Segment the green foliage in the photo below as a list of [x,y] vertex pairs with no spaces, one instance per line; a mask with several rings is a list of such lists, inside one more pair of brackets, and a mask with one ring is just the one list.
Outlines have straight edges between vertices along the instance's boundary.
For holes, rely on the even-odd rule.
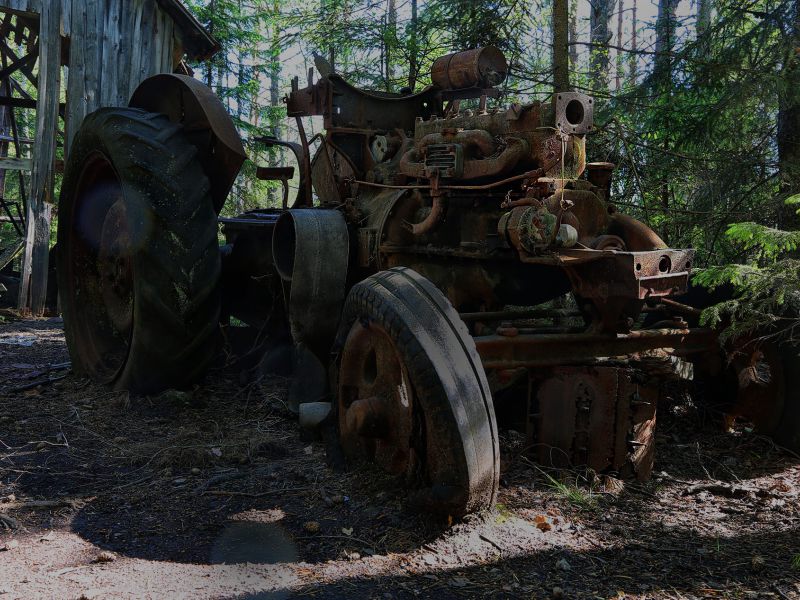
[[723,326],[722,339],[729,339],[745,333],[756,331],[779,336],[791,331],[798,323],[800,312],[800,261],[793,259],[784,259],[763,267],[731,264],[722,267],[705,269],[695,276],[694,282],[712,289],[728,285],[734,286],[734,297],[704,310],[701,319],[701,324],[714,327]]
[[[732,264],[704,269],[695,276],[694,282],[713,290],[723,286],[732,286],[733,298],[704,310],[701,320],[702,324],[717,327],[724,324],[723,338],[730,338],[745,333],[755,331],[779,336],[791,331],[800,323],[800,260],[785,254],[794,252],[800,243],[800,231],[785,231],[749,222],[732,224],[725,233],[733,242],[749,252],[752,257],[750,264]],[[790,198],[786,202],[793,205],[794,200]]]
[[732,223],[727,229],[726,234],[732,242],[739,244],[743,249],[748,251],[755,250],[759,258],[773,260],[785,253],[796,250],[800,241],[800,231],[785,231],[752,222]]

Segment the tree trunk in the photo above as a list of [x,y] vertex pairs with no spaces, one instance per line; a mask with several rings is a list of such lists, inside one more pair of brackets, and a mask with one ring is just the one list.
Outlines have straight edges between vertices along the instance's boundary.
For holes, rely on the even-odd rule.
[[623,24],[624,0],[619,0],[617,8],[617,37],[616,37],[618,48],[616,52],[617,56],[616,67],[616,77],[615,88],[617,92],[621,89],[622,83],[623,62],[624,58],[621,48],[624,47],[623,36]]
[[711,24],[712,4],[712,0],[698,0],[697,11],[697,16],[696,33],[699,40],[702,40],[705,34],[708,30]]
[[568,0],[553,0],[553,69],[555,92],[570,90],[569,71],[569,38],[568,34],[569,26],[569,15]]
[[[212,87],[213,79],[213,60],[211,57],[206,60],[206,85],[210,88]],[[210,0],[209,7],[209,33],[213,36],[215,32],[214,22],[215,0]]]
[[[674,47],[676,24],[676,8],[679,0],[659,0],[656,27],[656,34],[654,67],[652,77],[652,90],[659,96],[670,96],[672,92],[672,67],[673,61],[672,54]],[[659,128],[663,136],[662,147],[665,153],[670,152],[670,105],[668,100],[663,103],[661,111],[661,124]],[[660,192],[660,201],[665,217],[669,215],[671,192],[667,172],[662,174],[662,182]],[[662,237],[666,240],[670,238],[669,218],[665,218],[662,232]]]
[[637,0],[632,0],[631,38],[630,71],[630,77],[631,85],[635,86],[637,84],[638,76],[638,29],[637,6]]
[[665,91],[671,87],[672,73],[672,53],[674,48],[676,25],[676,8],[679,0],[659,0],[656,27],[655,55],[653,77],[654,87],[659,91]]
[[592,44],[589,62],[589,76],[591,80],[592,89],[596,92],[608,92],[608,70],[609,66],[608,53],[608,44],[611,40],[611,29],[609,25],[616,0],[590,0],[589,7],[590,14],[589,19],[591,30],[590,40]]
[[610,19],[615,5],[615,0],[590,0],[590,39],[591,43],[590,62],[590,76],[592,88],[596,92],[607,92],[609,83],[609,50],[608,45],[611,39]]
[[577,70],[578,58],[578,25],[577,21],[578,7],[577,0],[572,0],[569,10],[569,41],[570,43],[569,48],[570,66],[573,71]]
[[418,34],[417,30],[418,24],[418,0],[411,0],[411,19],[409,27],[409,43],[408,47],[409,55],[409,69],[408,86],[412,92],[414,91],[418,74]]
[[386,21],[386,27],[384,35],[385,59],[385,89],[388,93],[392,91],[392,84],[394,76],[393,63],[393,50],[397,40],[397,14],[395,4],[395,0],[388,0],[387,4]]
[[800,46],[800,0],[794,0],[793,5],[793,20],[785,46],[787,50],[787,59],[785,60],[782,74],[785,84],[780,88],[777,138],[778,156],[781,184],[779,219],[779,225],[783,230],[800,230],[800,217],[796,212],[798,207],[794,205],[787,206],[783,203],[786,197],[800,193],[800,60],[795,50]]

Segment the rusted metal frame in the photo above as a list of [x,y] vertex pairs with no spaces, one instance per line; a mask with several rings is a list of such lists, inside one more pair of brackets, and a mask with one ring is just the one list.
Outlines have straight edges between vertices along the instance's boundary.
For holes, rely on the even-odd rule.
[[[311,176],[311,168],[309,142],[307,138],[304,126],[302,121],[302,117],[296,116],[296,122],[303,151],[302,157],[298,157],[298,161],[302,160],[302,170],[305,183],[298,191],[298,198],[295,203],[294,207],[298,208],[302,206],[313,207]],[[302,205],[299,204],[301,190],[305,199]]]
[[[293,152],[300,168],[300,178],[297,196],[294,203],[292,204],[292,208],[311,207],[313,203],[311,201],[311,177],[310,162],[308,162],[309,152],[308,143],[305,139],[304,129],[300,144],[282,140],[269,136],[265,136],[254,138],[254,140],[267,146],[267,147],[275,145],[288,148]],[[299,117],[297,117],[299,127],[303,127]]]
[[268,167],[258,166],[256,173],[256,178],[263,181],[280,181],[282,185],[282,208],[285,209],[288,207],[288,201],[289,189],[288,182],[294,175],[294,167]]
[[532,368],[568,364],[578,364],[597,358],[623,356],[654,349],[670,348],[683,355],[718,349],[717,333],[710,329],[698,329],[680,330],[671,329],[655,330],[644,330],[615,335],[586,334],[521,335],[514,337],[506,337],[498,335],[475,337],[476,347],[486,369]]

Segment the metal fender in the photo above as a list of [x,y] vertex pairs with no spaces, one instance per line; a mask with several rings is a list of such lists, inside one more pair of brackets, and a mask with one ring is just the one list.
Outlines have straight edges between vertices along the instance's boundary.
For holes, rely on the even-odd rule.
[[210,182],[212,199],[215,209],[219,213],[246,157],[242,142],[232,120],[219,99],[208,86],[191,77],[178,74],[160,74],[142,81],[132,96],[128,106],[168,116],[171,121],[182,124],[189,140],[198,150],[198,159]]

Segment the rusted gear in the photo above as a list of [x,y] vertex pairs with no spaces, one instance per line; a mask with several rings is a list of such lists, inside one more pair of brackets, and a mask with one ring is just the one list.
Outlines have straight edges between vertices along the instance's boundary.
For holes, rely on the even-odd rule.
[[411,499],[418,507],[456,516],[490,507],[494,500],[499,479],[499,454],[495,416],[488,384],[472,338],[453,307],[436,287],[417,273],[407,268],[396,268],[378,273],[353,287],[346,302],[342,322],[334,349],[337,355],[337,419],[342,447],[348,458],[372,460],[389,473],[403,477],[416,489]]

